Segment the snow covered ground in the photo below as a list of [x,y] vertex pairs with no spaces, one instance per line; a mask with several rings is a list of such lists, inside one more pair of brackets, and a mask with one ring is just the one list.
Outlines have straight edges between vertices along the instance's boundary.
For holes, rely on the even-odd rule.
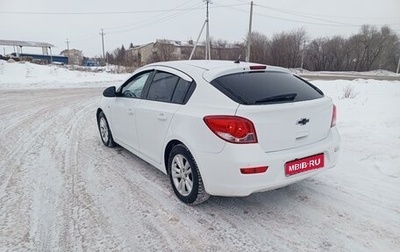
[[[338,126],[342,135],[341,155],[337,167],[300,183],[276,190],[240,198],[213,197],[206,203],[193,207],[181,204],[173,194],[167,177],[122,148],[109,149],[103,146],[99,138],[94,115],[103,87],[117,84],[128,76],[102,73],[71,72],[61,68],[0,61],[0,251],[400,251],[400,81],[354,80],[312,81],[333,99],[338,108]],[[346,88],[352,90],[353,98],[343,98]]]
[[73,88],[78,86],[81,87],[94,87],[107,86],[111,82],[120,83],[130,75],[128,74],[112,74],[104,72],[95,73],[95,72],[72,71],[60,66],[54,65],[45,66],[23,62],[7,63],[8,62],[0,59],[0,87],[3,88],[13,89],[38,88]]

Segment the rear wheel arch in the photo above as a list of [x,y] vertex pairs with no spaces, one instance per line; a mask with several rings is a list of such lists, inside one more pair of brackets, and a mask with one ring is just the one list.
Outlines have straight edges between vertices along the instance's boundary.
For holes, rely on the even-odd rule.
[[181,141],[177,140],[172,140],[166,145],[164,153],[164,166],[167,174],[171,173],[170,172],[168,168],[168,162],[170,154],[174,146],[180,144],[184,145],[183,144]]

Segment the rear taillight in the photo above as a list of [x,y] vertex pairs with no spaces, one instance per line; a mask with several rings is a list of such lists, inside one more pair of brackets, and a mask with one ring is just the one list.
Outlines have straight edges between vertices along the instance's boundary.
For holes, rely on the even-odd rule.
[[255,130],[253,123],[249,120],[241,117],[235,116],[224,116],[215,115],[209,116],[204,117],[204,121],[211,131],[219,137],[224,140],[233,143],[245,144],[250,143],[257,143],[257,138]]
[[334,127],[336,124],[337,110],[335,105],[333,105],[332,117],[331,122],[331,127]]

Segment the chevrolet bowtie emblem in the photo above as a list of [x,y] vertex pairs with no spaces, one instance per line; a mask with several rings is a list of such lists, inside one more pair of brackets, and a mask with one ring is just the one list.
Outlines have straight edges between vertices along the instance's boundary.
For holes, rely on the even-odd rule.
[[310,120],[306,118],[304,118],[300,119],[297,123],[298,124],[303,125],[307,124]]

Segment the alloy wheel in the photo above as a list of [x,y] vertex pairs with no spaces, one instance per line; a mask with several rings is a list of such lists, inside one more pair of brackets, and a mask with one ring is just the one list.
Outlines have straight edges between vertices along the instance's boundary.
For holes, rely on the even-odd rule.
[[104,143],[108,143],[109,137],[109,131],[107,123],[105,118],[103,117],[101,117],[100,120],[99,127],[100,125],[99,129],[100,127],[100,132],[102,139]]
[[189,162],[183,155],[179,154],[175,155],[172,161],[171,173],[173,182],[175,187],[179,193],[183,196],[188,196],[191,192],[193,188],[193,181],[192,170]]

